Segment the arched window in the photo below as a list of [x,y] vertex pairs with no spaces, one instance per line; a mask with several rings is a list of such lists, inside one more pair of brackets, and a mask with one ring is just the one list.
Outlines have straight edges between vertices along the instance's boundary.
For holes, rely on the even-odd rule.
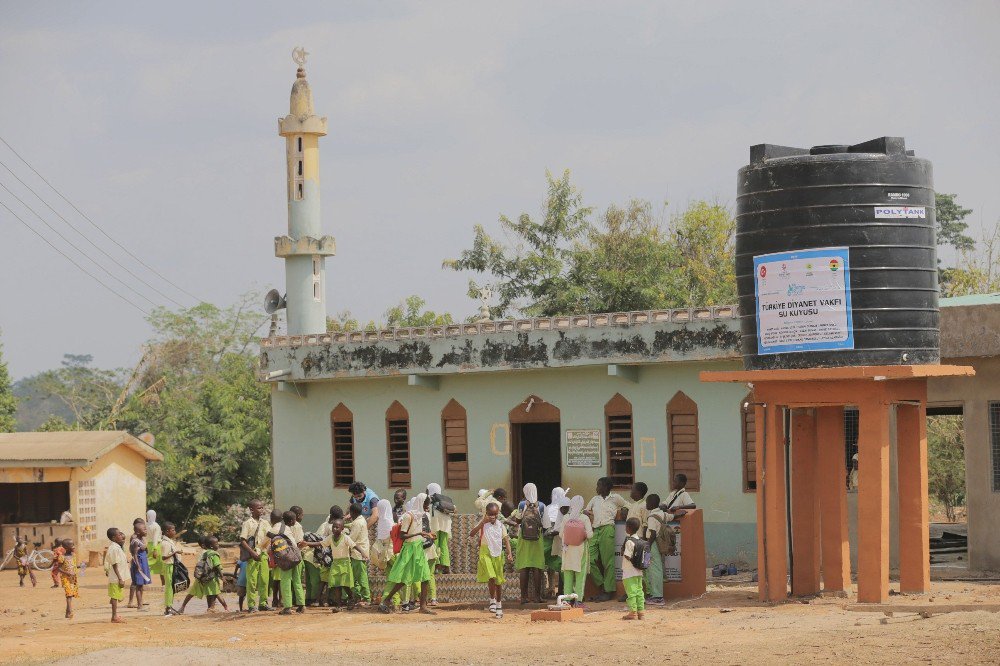
[[687,491],[700,491],[700,464],[698,418],[698,411],[696,402],[679,390],[667,405],[667,427],[669,440],[670,468],[671,480],[676,473],[683,473],[687,478]]
[[742,451],[742,465],[743,488],[744,492],[756,492],[756,441],[755,410],[753,393],[751,391],[740,403]]
[[398,401],[394,401],[386,413],[387,450],[388,456],[388,486],[394,488],[409,488],[411,483],[410,439],[408,413]]
[[467,420],[466,411],[456,400],[452,398],[442,411],[441,415],[445,468],[444,473],[445,488],[454,489],[469,489],[469,483]]
[[331,425],[333,456],[333,479],[335,488],[345,488],[355,481],[355,469],[353,413],[341,402],[331,413]]
[[629,488],[634,482],[634,443],[632,409],[631,403],[618,393],[605,406],[606,433],[608,464],[608,476],[613,480],[615,488]]

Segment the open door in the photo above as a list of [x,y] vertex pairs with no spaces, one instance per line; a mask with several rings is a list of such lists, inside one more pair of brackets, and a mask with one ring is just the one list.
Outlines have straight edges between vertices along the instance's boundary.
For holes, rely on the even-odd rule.
[[512,487],[509,492],[515,502],[522,500],[524,483],[532,482],[538,487],[539,500],[544,503],[549,500],[553,488],[561,485],[562,458],[560,414],[559,408],[532,394],[509,412],[511,443]]

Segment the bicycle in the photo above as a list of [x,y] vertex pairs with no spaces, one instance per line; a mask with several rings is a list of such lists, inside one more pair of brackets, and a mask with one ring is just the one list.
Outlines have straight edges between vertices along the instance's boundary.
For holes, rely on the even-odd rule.
[[[39,549],[43,542],[34,542],[35,548],[27,555],[28,564],[38,571],[47,571],[51,570],[54,560],[54,554],[51,550],[43,549]],[[0,571],[4,570],[9,562],[14,560],[16,565],[14,558],[15,547],[9,550],[0,564]]]

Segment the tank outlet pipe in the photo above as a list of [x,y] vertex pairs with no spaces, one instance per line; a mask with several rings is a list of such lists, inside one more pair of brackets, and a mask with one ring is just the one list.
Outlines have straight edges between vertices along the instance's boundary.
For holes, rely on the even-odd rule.
[[266,378],[269,381],[281,378],[286,376],[291,375],[292,371],[289,367],[284,369],[276,370],[267,373]]
[[577,601],[579,597],[574,593],[569,594],[565,594],[557,596],[556,604],[550,608],[555,609],[563,609],[569,606],[565,602],[566,600],[570,600]]

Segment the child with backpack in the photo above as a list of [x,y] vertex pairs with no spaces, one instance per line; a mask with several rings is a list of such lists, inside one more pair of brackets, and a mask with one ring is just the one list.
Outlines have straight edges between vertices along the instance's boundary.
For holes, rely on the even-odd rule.
[[433,540],[433,535],[423,529],[424,508],[427,497],[425,493],[421,493],[408,505],[408,510],[402,517],[399,524],[399,532],[403,540],[400,552],[386,578],[387,593],[383,597],[379,610],[384,613],[392,612],[387,602],[396,593],[408,586],[416,584],[420,585],[420,613],[432,615],[436,614],[426,606],[427,599],[428,583],[431,577],[424,549],[424,540]]
[[349,611],[354,605],[354,583],[351,556],[353,552],[361,552],[359,547],[348,534],[344,534],[344,520],[338,517],[331,524],[331,534],[318,542],[307,541],[303,544],[307,547],[323,546],[330,548],[332,559],[329,569],[327,584],[333,614],[341,611],[340,607],[346,603]]
[[627,509],[630,504],[619,495],[612,492],[614,486],[612,478],[602,477],[596,482],[596,494],[587,505],[585,512],[592,521],[593,535],[589,543],[590,552],[589,574],[602,592],[593,599],[597,601],[610,601],[616,589],[615,557],[616,553],[615,534],[615,517],[620,509]]
[[[281,571],[279,567],[272,565],[269,552],[264,555],[268,558],[269,572],[269,577],[268,588],[272,594],[271,605],[273,608],[277,608],[280,601],[280,587]],[[274,531],[282,522],[282,513],[276,509],[272,509],[270,513],[268,524],[270,526],[267,530],[268,534]]]
[[204,550],[195,567],[194,574],[194,581],[183,602],[178,614],[184,614],[186,607],[193,597],[206,598],[209,611],[214,611],[214,605],[217,600],[225,611],[229,609],[221,593],[222,568],[220,555],[217,550],[218,546],[218,538],[213,535],[202,539],[200,544]]
[[531,600],[541,603],[542,576],[546,566],[542,521],[542,517],[546,506],[538,501],[536,485],[528,482],[523,488],[525,498],[511,517],[518,526],[517,546],[514,565],[519,573],[520,591],[520,604],[523,605],[529,601],[529,581],[533,580],[533,594]]
[[582,496],[576,495],[569,501],[568,510],[559,525],[558,532],[561,543],[561,568],[563,580],[563,594],[576,594],[574,605],[582,604],[589,567],[589,544],[594,532],[589,517],[583,514],[584,500]]
[[[449,573],[451,562],[449,544],[452,527],[452,515],[455,511],[455,506],[451,499],[443,495],[441,486],[436,483],[430,483],[427,488],[427,493],[431,503],[430,520],[431,533],[436,535],[435,542],[438,557],[436,564],[437,572]],[[436,599],[431,598],[432,605],[436,605]]]
[[354,580],[353,591],[358,600],[358,605],[363,606],[369,605],[371,601],[371,592],[368,574],[368,561],[370,554],[369,525],[363,514],[361,505],[357,503],[352,503],[349,508],[350,521],[349,535],[358,548],[350,552],[352,575]]
[[641,525],[639,519],[633,517],[627,520],[625,527],[627,536],[622,549],[622,574],[623,584],[626,592],[628,613],[623,616],[623,620],[642,620],[644,609],[643,575],[650,562],[649,543],[638,538],[637,534]]
[[291,606],[295,606],[298,613],[305,612],[305,595],[302,583],[304,565],[299,548],[305,546],[304,534],[295,512],[290,510],[281,514],[282,521],[273,525],[268,535],[270,542],[270,553],[276,565],[273,570],[277,572],[280,588],[280,597],[283,608],[279,613],[285,615],[291,614]]
[[164,615],[172,615],[177,613],[173,607],[174,587],[173,577],[175,564],[178,556],[176,545],[174,541],[177,535],[176,526],[170,522],[164,522],[159,543],[158,554],[160,566],[160,572],[164,581]]
[[247,590],[247,613],[272,610],[267,604],[270,575],[268,561],[265,549],[269,524],[264,515],[265,509],[262,500],[254,499],[247,504],[251,516],[243,522],[240,535],[240,560],[246,562]]
[[555,598],[559,590],[559,581],[561,569],[561,541],[558,535],[558,530],[563,514],[563,508],[566,503],[566,490],[560,487],[552,489],[551,498],[551,503],[547,506],[542,518],[544,533],[543,541],[548,579],[548,586],[546,598]]
[[502,588],[505,581],[503,551],[505,547],[508,563],[514,560],[508,533],[503,523],[499,518],[499,506],[494,502],[487,506],[485,515],[470,533],[470,537],[475,537],[478,533],[480,543],[477,567],[477,582],[487,583],[491,602],[487,610],[494,613],[497,620],[503,617],[502,604]]

